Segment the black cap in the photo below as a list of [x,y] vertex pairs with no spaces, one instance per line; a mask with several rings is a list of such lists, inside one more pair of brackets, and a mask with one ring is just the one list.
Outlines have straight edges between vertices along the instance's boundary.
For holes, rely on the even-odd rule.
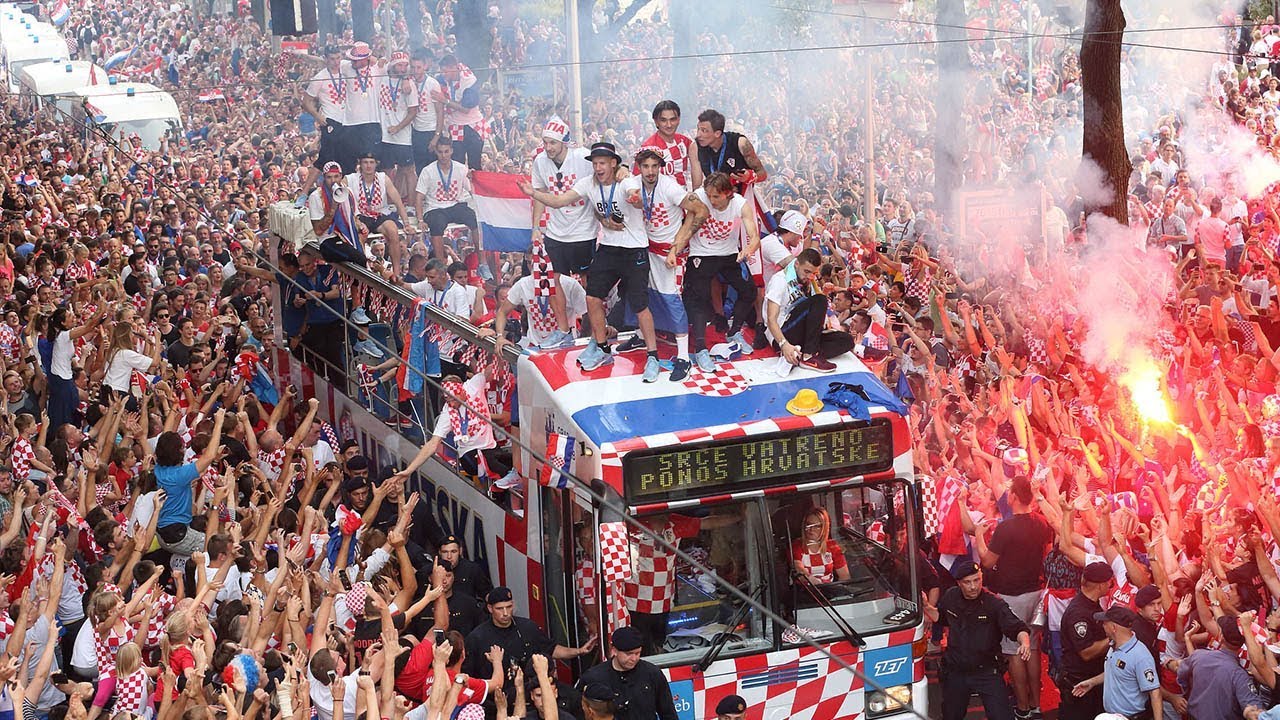
[[493,589],[486,595],[486,602],[491,605],[512,601],[514,596],[509,588],[499,586]]
[[604,142],[597,142],[592,145],[589,153],[588,158],[605,157],[614,159],[621,163],[621,157],[617,152],[615,147],[612,143]]
[[462,545],[461,540],[455,535],[449,534],[440,542],[440,546],[451,544],[457,544],[460,548]]
[[617,696],[613,688],[604,683],[598,682],[590,682],[583,687],[582,696],[589,700],[597,702],[611,702],[615,701]]
[[368,149],[358,153],[357,158],[358,160],[369,159],[378,159],[376,154],[373,149]]
[[624,652],[630,652],[643,647],[643,639],[640,633],[632,627],[624,626],[614,631],[610,639],[611,644],[614,649]]
[[1161,594],[1159,589],[1155,584],[1150,584],[1138,590],[1135,596],[1135,606],[1139,608],[1144,607],[1161,598]]
[[1237,616],[1233,615],[1223,615],[1217,619],[1221,634],[1222,641],[1226,644],[1235,647],[1242,647],[1245,643],[1244,637],[1239,627]]
[[364,455],[356,455],[347,460],[347,469],[351,471],[367,470],[369,466],[369,461]]
[[349,493],[359,490],[368,486],[369,482],[367,478],[349,478],[344,481],[342,487],[342,491]]
[[952,577],[958,581],[979,572],[980,568],[970,559],[964,558],[956,561],[951,568]]
[[1104,612],[1098,612],[1093,615],[1093,619],[1100,622],[1105,621],[1112,622],[1127,628],[1132,628],[1138,617],[1136,613],[1127,607],[1119,605],[1114,605]]
[[1114,575],[1111,566],[1104,562],[1098,560],[1087,565],[1084,569],[1082,576],[1085,581],[1096,583],[1108,582],[1113,579]]
[[747,706],[745,701],[740,695],[729,695],[720,700],[715,708],[716,715],[740,714],[745,712]]

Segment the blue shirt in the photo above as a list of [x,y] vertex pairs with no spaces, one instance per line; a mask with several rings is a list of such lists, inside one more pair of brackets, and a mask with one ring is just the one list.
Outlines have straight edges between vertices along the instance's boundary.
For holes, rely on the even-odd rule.
[[192,519],[191,507],[192,503],[193,483],[200,477],[196,464],[192,462],[181,466],[156,466],[154,472],[158,487],[166,492],[167,496],[160,513],[157,523],[157,528],[189,524]]
[[1104,670],[1103,705],[1107,712],[1131,716],[1139,715],[1147,708],[1150,691],[1159,688],[1156,666],[1149,650],[1134,635],[1120,647],[1112,648],[1108,653]]
[[1249,675],[1238,663],[1235,654],[1222,649],[1215,650],[1203,649],[1194,652],[1180,663],[1176,679],[1182,687],[1187,689],[1188,714],[1198,720],[1233,720],[1241,717],[1245,707],[1252,705],[1262,708],[1266,706],[1257,693]]
[[[321,301],[309,300],[305,306],[307,312],[306,322],[313,326],[339,322],[345,316],[345,303],[340,294],[337,298]],[[318,265],[313,278],[300,271],[293,278],[301,288],[300,291],[311,291],[326,293],[339,284],[339,272],[329,265]],[[297,290],[298,286],[292,286]]]

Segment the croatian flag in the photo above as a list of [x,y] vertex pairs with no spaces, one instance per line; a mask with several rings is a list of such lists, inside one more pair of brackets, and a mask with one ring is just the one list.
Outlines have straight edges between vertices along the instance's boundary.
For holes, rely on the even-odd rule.
[[109,72],[114,71],[125,63],[129,59],[130,59],[136,50],[136,47],[128,49],[123,49],[115,53],[106,60],[103,64],[103,68]]
[[548,437],[548,444],[546,453],[549,464],[544,466],[541,475],[541,485],[563,489],[568,487],[569,482],[567,473],[571,472],[574,453],[574,437],[551,433]]
[[50,21],[56,26],[61,26],[69,20],[71,12],[66,0],[58,0],[50,14]]
[[531,246],[532,228],[532,200],[520,191],[517,182],[528,178],[521,175],[475,171],[471,178],[476,207],[476,215],[481,228],[485,251],[527,252]]

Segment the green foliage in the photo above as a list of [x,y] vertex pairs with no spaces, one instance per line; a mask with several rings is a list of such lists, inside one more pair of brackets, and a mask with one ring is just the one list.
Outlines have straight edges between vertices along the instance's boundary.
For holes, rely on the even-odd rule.
[[1275,8],[1275,4],[1274,0],[1249,0],[1246,9],[1246,14],[1248,18],[1255,20],[1263,20],[1269,15],[1274,14]]

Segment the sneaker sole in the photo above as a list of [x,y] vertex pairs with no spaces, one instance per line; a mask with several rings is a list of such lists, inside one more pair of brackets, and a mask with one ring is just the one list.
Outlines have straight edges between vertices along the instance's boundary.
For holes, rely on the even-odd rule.
[[807,363],[802,362],[801,366],[812,371],[824,374],[828,374],[832,373],[837,369],[834,367],[824,368],[820,367],[816,367]]
[[601,368],[613,365],[614,361],[612,355],[606,355],[604,359],[590,367],[580,363],[582,371],[587,372],[592,372],[601,369]]

